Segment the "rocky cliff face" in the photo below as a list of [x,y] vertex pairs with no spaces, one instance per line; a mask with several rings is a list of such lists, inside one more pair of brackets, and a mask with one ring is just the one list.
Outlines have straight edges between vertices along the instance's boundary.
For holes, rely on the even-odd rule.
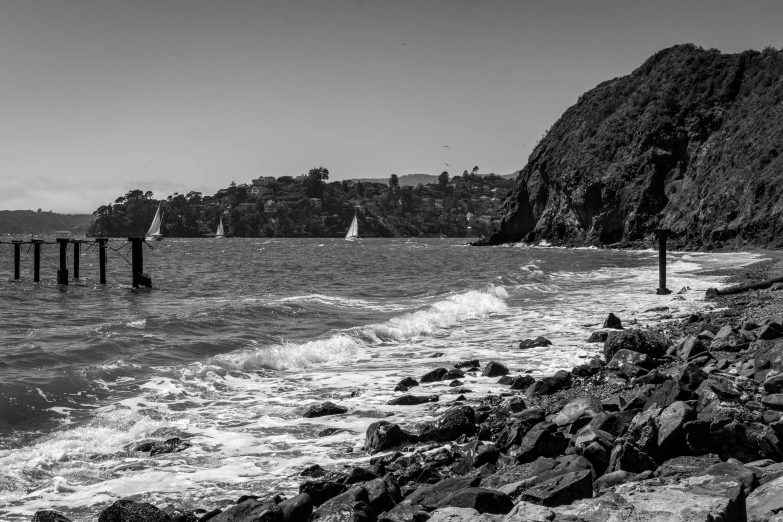
[[491,234],[482,244],[522,241],[572,245],[630,245],[651,240],[655,228],[670,228],[674,247],[697,249],[783,246],[783,62],[783,51],[745,52],[738,54],[723,54],[686,44],[658,52],[630,75],[605,82],[581,96],[576,105],[569,108],[534,149],[515,186],[500,209]]

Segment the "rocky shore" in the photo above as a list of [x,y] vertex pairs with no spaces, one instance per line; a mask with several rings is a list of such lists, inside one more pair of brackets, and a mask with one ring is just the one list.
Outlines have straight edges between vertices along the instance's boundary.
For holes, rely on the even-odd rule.
[[[436,420],[423,422],[410,432],[388,419],[368,424],[364,446],[367,456],[350,469],[325,469],[317,465],[302,470],[298,494],[283,492],[269,496],[243,495],[232,504],[189,511],[120,499],[99,513],[98,522],[230,522],[261,521],[454,522],[461,521],[606,522],[610,521],[783,522],[783,291],[776,287],[706,301],[704,312],[668,320],[646,330],[623,327],[622,318],[612,317],[590,340],[603,340],[603,357],[538,380],[493,361],[469,361],[403,379],[397,386],[394,405],[437,404],[441,413]],[[781,275],[783,263],[776,258],[724,275],[735,284]],[[150,454],[187,450],[188,443],[174,439],[148,443]],[[306,410],[305,416],[320,417],[345,414],[345,407],[326,402]],[[496,379],[496,393],[481,395],[469,393],[471,378]],[[56,511],[39,511],[32,519],[37,522],[69,522]],[[426,393],[427,382],[450,382],[450,391],[440,396]],[[546,346],[546,338],[522,340],[519,347]]]

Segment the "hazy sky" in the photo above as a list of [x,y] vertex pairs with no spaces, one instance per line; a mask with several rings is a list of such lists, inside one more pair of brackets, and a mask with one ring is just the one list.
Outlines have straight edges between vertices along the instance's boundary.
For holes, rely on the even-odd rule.
[[630,1],[306,0],[3,0],[0,4],[0,209],[49,209],[62,212],[90,212],[134,187],[152,191],[161,198],[175,191],[199,190],[210,194],[234,181],[240,184],[260,175],[297,175],[319,165],[327,166],[334,180],[357,177],[387,177],[392,173],[459,173],[478,164],[482,172],[509,173],[523,167],[536,140],[580,94],[604,80],[630,73],[656,50],[687,42],[727,52],[783,46],[783,2],[693,1]]

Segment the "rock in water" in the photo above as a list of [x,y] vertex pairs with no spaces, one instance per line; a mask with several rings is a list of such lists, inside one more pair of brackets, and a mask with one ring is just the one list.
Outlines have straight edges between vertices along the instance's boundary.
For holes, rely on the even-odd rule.
[[[119,500],[101,512],[98,517],[98,522],[135,522],[139,521],[150,522],[169,522],[169,516],[161,510],[150,504],[146,503],[135,502],[130,500]],[[214,520],[218,522],[217,517]]]
[[519,342],[519,349],[524,349],[536,347],[542,347],[551,346],[552,342],[541,336],[539,336],[534,339],[525,339]]
[[494,361],[490,361],[485,367],[482,373],[483,376],[488,377],[497,377],[509,374],[509,370],[506,366]]
[[446,411],[440,418],[433,422],[427,422],[422,425],[419,434],[419,441],[423,442],[428,441],[444,442],[451,441],[462,435],[469,436],[475,434],[475,413],[472,407],[468,406],[455,406]]
[[619,317],[612,313],[609,313],[603,325],[603,328],[612,329],[622,329],[622,323]]
[[619,350],[624,349],[648,355],[655,358],[659,358],[664,356],[669,344],[666,338],[657,332],[646,330],[623,330],[625,331],[610,332],[604,344],[604,354],[605,360],[610,361]]
[[36,512],[30,522],[72,522],[68,518],[61,514],[57,512],[49,510],[42,510]]
[[370,424],[366,432],[365,449],[370,455],[387,449],[390,449],[416,439],[415,437],[405,432],[397,425],[382,420]]
[[347,407],[340,406],[328,401],[320,404],[308,406],[303,414],[303,418],[314,418],[331,415],[343,414],[349,412]]

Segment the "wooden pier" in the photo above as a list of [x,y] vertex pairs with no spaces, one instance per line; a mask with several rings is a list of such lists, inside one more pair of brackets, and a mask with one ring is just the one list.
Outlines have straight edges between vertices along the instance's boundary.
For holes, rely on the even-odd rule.
[[[14,280],[21,280],[22,245],[29,245],[33,252],[33,283],[40,283],[42,250],[44,245],[59,245],[59,267],[56,273],[56,280],[58,285],[68,285],[71,279],[67,261],[69,246],[73,245],[73,260],[72,264],[73,280],[80,280],[81,247],[83,243],[93,243],[98,249],[99,284],[103,285],[107,284],[106,276],[107,260],[107,249],[120,251],[109,246],[109,238],[101,237],[93,240],[84,239],[58,238],[54,241],[45,241],[41,239],[0,241],[0,245],[7,244],[13,246],[14,252]],[[130,244],[131,261],[126,260],[131,266],[131,283],[133,288],[146,287],[152,287],[151,278],[143,271],[143,251],[146,240],[142,237],[128,238],[126,244]]]

